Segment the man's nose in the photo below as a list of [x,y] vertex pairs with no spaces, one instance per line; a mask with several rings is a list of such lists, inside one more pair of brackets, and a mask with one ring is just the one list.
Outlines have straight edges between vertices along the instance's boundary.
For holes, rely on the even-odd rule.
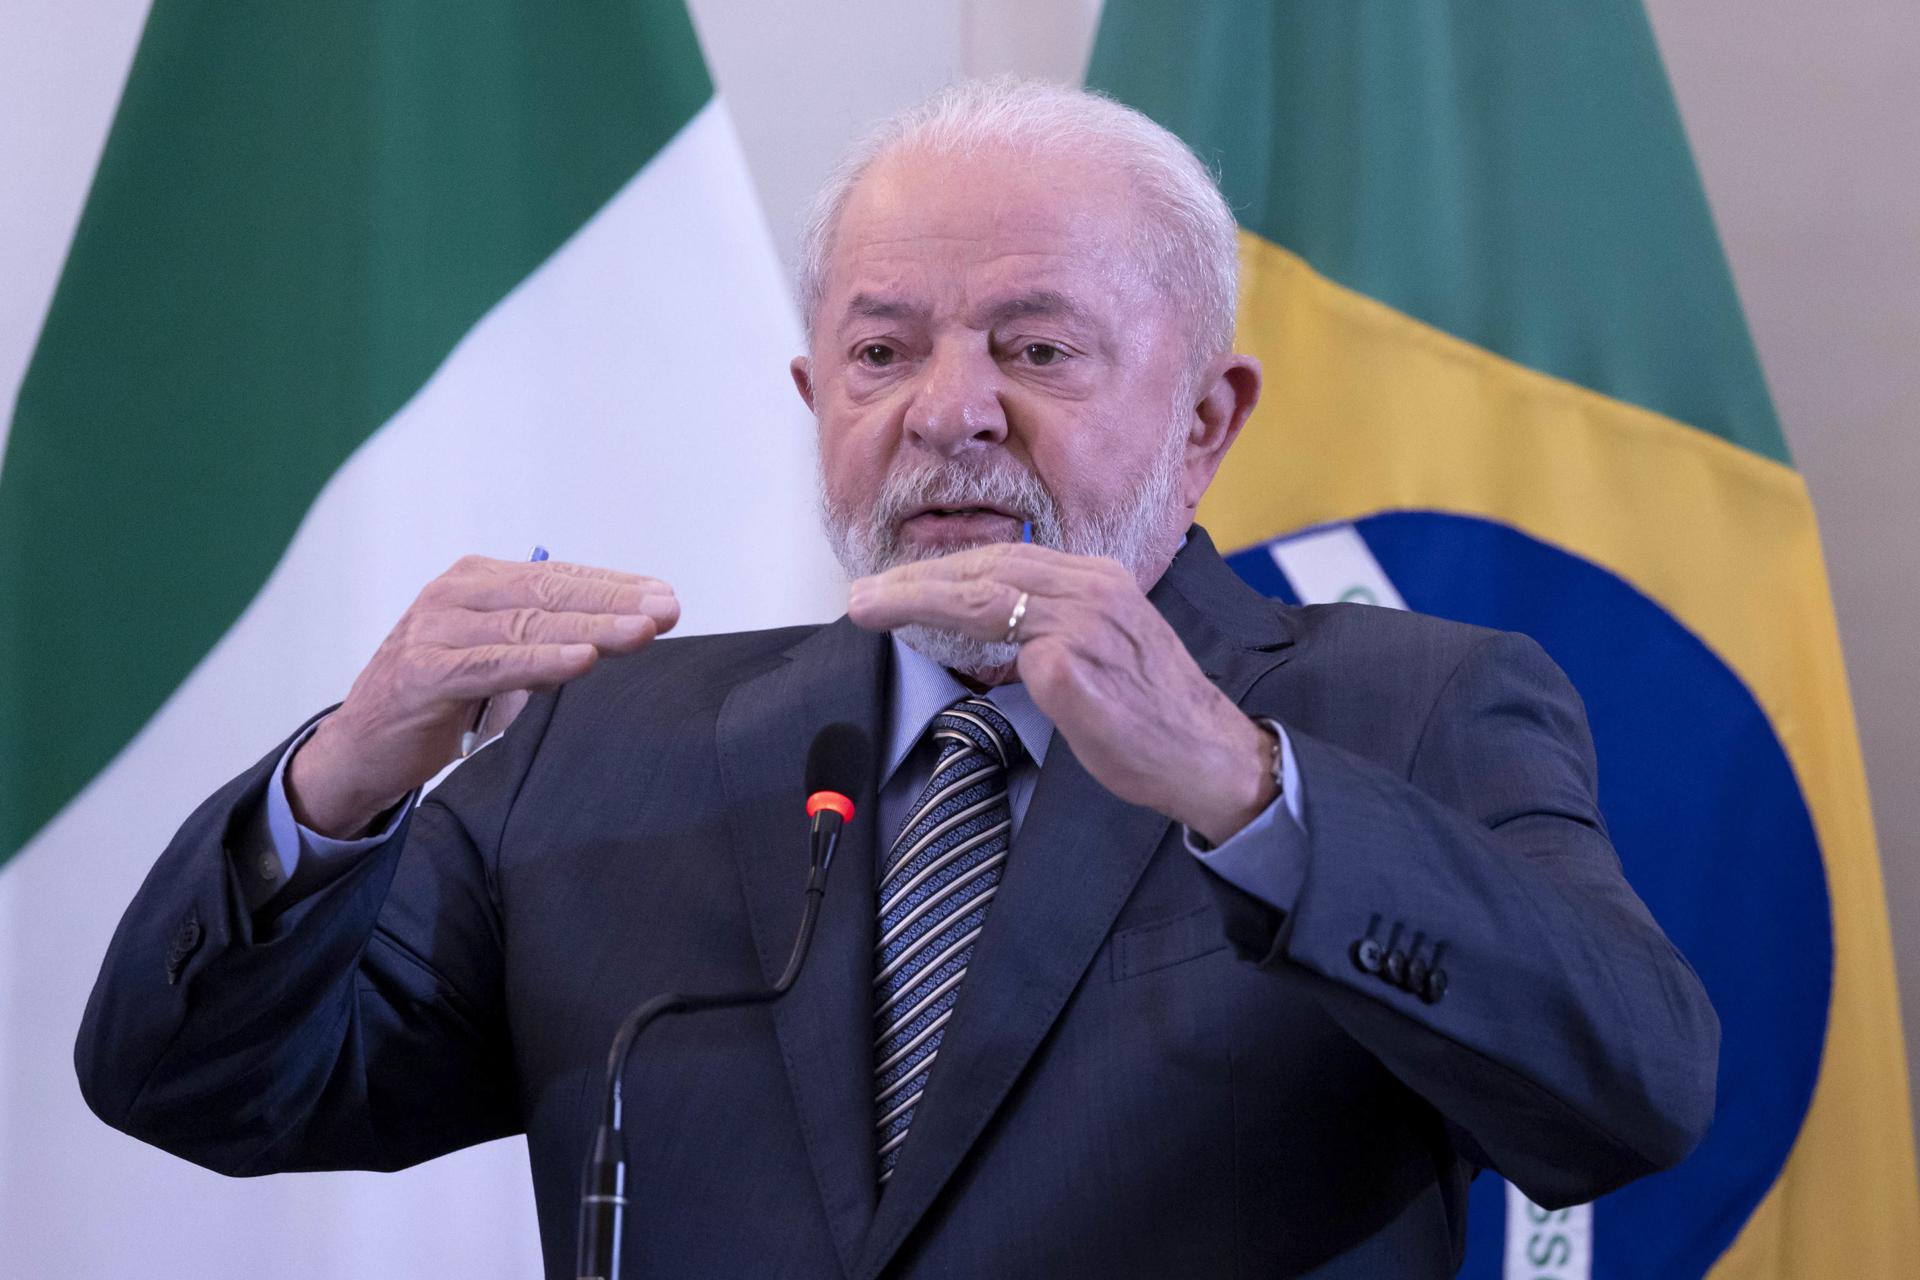
[[943,456],[952,456],[977,445],[1003,442],[1009,429],[1001,396],[1002,372],[983,342],[978,345],[945,344],[935,349],[921,373],[920,384],[906,414],[904,428],[911,440]]

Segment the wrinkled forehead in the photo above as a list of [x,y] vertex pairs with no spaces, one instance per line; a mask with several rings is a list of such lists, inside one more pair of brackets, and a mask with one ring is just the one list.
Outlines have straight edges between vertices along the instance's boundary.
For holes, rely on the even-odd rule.
[[1068,154],[1042,154],[1003,148],[975,148],[958,154],[916,150],[887,155],[876,161],[850,192],[826,255],[823,303],[831,310],[851,296],[890,284],[960,288],[972,292],[1017,286],[1123,292],[1145,279],[1140,218],[1133,184],[1123,173]]

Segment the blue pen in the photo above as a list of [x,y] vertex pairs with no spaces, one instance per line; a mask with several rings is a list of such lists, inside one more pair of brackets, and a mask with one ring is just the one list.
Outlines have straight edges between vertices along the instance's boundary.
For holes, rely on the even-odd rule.
[[[493,699],[489,696],[481,701],[467,731],[463,733],[460,746],[460,754],[463,759],[469,757],[481,743],[481,733],[492,707]],[[536,544],[527,558],[527,563],[539,563],[550,559],[546,548]]]

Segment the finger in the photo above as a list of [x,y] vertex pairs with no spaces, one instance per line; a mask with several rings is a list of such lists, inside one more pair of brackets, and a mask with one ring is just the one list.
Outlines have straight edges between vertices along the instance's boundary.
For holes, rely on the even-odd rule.
[[536,561],[506,560],[474,555],[461,557],[435,582],[523,577],[530,573],[537,574],[551,573],[560,575],[650,585],[666,585],[657,578],[621,570],[557,560]]
[[1110,561],[1072,554],[1032,544],[996,543],[897,566],[874,577],[910,581],[956,581],[984,578],[1011,584],[1023,590],[1059,593],[1071,582],[1096,575],[1114,567]]
[[852,583],[848,611],[855,624],[880,631],[915,623],[960,631],[982,640],[1005,640],[1014,607],[1023,592],[1030,598],[1018,630],[1023,642],[1051,632],[1080,604],[1096,610],[1113,608],[1122,597],[1139,594],[1131,574],[1112,560],[1071,554],[1025,544],[995,544],[925,561],[913,562]]
[[679,604],[670,584],[640,575],[572,572],[576,567],[549,563],[508,566],[505,572],[463,575],[449,581],[426,600],[431,605],[485,611],[532,607],[546,611],[618,614],[645,614],[654,618],[664,632],[679,619]]
[[638,649],[658,635],[661,629],[658,619],[647,613],[615,614],[611,613],[553,612],[527,607],[480,612],[461,609],[438,611],[422,620],[420,639],[455,649],[497,644],[590,644],[603,653],[623,653]]
[[[1011,615],[1024,589],[982,577],[953,579],[896,577],[884,574],[858,582],[849,602],[849,614],[855,624],[870,630],[888,631],[915,624],[960,632],[981,640],[1004,640]],[[1028,589],[1028,607],[1020,623],[1020,637],[1027,640],[1044,633],[1049,599]]]
[[565,644],[561,645],[488,645],[443,652],[444,673],[436,684],[436,692],[454,700],[474,700],[517,689],[553,686],[578,677],[591,667],[599,655],[591,644]]

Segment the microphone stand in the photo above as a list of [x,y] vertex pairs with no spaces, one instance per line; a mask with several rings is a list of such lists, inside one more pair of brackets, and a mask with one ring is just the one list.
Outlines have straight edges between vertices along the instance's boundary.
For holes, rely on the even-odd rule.
[[829,803],[818,806],[810,799],[812,815],[810,868],[801,923],[784,971],[771,987],[758,990],[696,995],[662,994],[637,1007],[623,1020],[608,1054],[602,1122],[597,1129],[584,1167],[576,1251],[578,1280],[618,1280],[626,1205],[626,1158],[623,1127],[623,1077],[636,1038],[658,1018],[668,1015],[771,1003],[785,994],[797,979],[807,956],[824,894],[827,873],[845,820],[851,815],[852,803],[834,794],[844,811]]

